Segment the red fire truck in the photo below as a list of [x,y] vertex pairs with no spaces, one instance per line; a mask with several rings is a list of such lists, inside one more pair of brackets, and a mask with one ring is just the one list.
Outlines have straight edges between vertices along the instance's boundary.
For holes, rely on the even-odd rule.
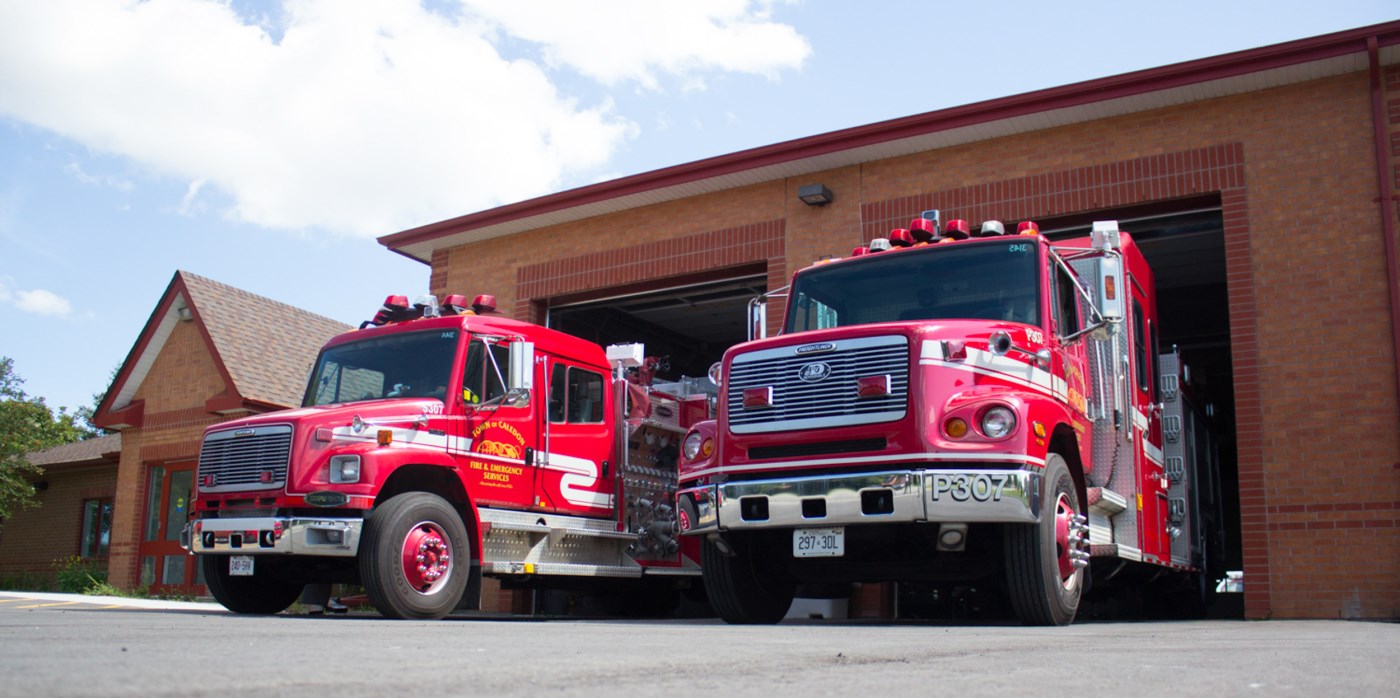
[[[721,390],[717,419],[697,424],[685,437],[678,508],[682,533],[703,539],[703,578],[712,606],[730,623],[773,623],[784,617],[799,584],[899,581],[1000,586],[1016,616],[1026,624],[1061,625],[1073,622],[1091,577],[1103,582],[1168,577],[1200,591],[1212,586],[1206,567],[1219,551],[1217,466],[1201,420],[1190,420],[1175,354],[1163,365],[1156,351],[1158,327],[1153,274],[1132,238],[1111,221],[1095,223],[1090,237],[1051,242],[1029,221],[1009,236],[1000,222],[987,221],[975,235],[961,219],[942,227],[935,210],[844,259],[821,262],[796,273],[788,292],[782,334],[730,347],[717,370]],[[750,318],[751,334],[765,325],[761,311]],[[1164,381],[1173,389],[1170,403],[1161,394]]]
[[483,577],[495,576],[511,584],[566,587],[599,577],[622,589],[627,583],[662,594],[698,575],[698,549],[683,554],[673,510],[679,441],[684,432],[682,396],[656,394],[634,375],[648,372],[641,344],[603,348],[574,336],[494,314],[494,299],[482,295],[469,308],[463,296],[448,296],[440,307],[431,295],[411,305],[404,296],[391,296],[373,320],[326,343],[312,371],[302,408],[213,425],[203,435],[193,513],[182,542],[201,559],[203,576],[216,600],[237,613],[275,613],[290,606],[308,584],[362,583],[372,604],[386,617],[439,618],[458,608],[479,608]]

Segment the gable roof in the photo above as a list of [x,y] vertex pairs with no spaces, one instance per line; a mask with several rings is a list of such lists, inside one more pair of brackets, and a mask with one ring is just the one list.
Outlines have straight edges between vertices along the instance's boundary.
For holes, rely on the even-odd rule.
[[176,272],[98,409],[94,424],[114,430],[140,425],[144,410],[142,402],[133,399],[176,325],[183,320],[195,323],[227,387],[224,394],[209,399],[204,406],[207,413],[232,414],[283,408],[300,404],[304,381],[321,345],[330,337],[353,328],[349,325],[185,271]]
[[1366,70],[1374,46],[1380,66],[1400,64],[1400,20],[1345,31],[939,110],[784,142],[620,178],[481,211],[380,237],[379,243],[400,254],[429,264],[436,250],[694,196],[920,152],[1248,92]]

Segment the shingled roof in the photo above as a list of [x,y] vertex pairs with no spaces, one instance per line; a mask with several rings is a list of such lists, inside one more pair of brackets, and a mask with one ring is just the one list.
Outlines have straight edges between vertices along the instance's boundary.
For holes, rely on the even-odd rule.
[[186,318],[196,323],[229,389],[222,395],[212,397],[205,404],[206,411],[221,414],[262,411],[299,405],[304,386],[304,381],[321,345],[332,336],[353,329],[349,325],[185,271],[176,272],[106,396],[94,421],[99,426],[115,430],[140,425],[143,414],[142,402],[132,400],[177,323]]
[[110,434],[102,436],[57,446],[41,451],[31,453],[27,455],[27,460],[32,464],[45,467],[108,464],[118,463],[121,447],[121,434]]

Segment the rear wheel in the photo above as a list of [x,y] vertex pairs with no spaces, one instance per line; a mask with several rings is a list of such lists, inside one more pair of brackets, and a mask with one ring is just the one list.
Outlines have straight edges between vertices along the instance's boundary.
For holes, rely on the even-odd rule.
[[305,584],[281,580],[275,576],[275,571],[266,557],[255,558],[254,574],[250,576],[234,576],[229,573],[229,555],[201,555],[200,559],[206,583],[211,593],[218,602],[234,613],[266,615],[281,612],[297,600]]
[[783,619],[792,603],[795,593],[795,583],[787,574],[758,552],[751,539],[741,536],[732,536],[725,541],[735,554],[726,556],[711,540],[704,541],[702,553],[702,568],[705,589],[712,607],[721,618],[732,624],[774,624]]
[[382,615],[391,618],[434,619],[446,616],[456,605],[467,584],[470,550],[465,528],[456,510],[442,498],[426,492],[408,492],[391,498],[374,509],[365,522],[359,560],[361,579],[371,602]]
[[1084,585],[1085,573],[1080,561],[1087,561],[1084,551],[1087,546],[1085,525],[1074,480],[1063,458],[1053,453],[1047,457],[1040,497],[1041,522],[1034,524],[1008,524],[1006,540],[1006,571],[1011,603],[1018,619],[1026,625],[1067,625],[1075,619]]

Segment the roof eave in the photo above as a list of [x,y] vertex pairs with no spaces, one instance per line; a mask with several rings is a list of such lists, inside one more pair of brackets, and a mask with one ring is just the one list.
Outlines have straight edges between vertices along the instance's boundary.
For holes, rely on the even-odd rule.
[[1400,44],[1400,21],[1386,23],[1046,89],[830,132],[650,171],[501,206],[379,237],[379,242],[393,251],[426,264],[430,259],[405,248],[477,229],[665,188],[922,135],[967,126],[1128,97],[1353,54],[1366,54],[1368,40],[1374,37],[1382,47]]

